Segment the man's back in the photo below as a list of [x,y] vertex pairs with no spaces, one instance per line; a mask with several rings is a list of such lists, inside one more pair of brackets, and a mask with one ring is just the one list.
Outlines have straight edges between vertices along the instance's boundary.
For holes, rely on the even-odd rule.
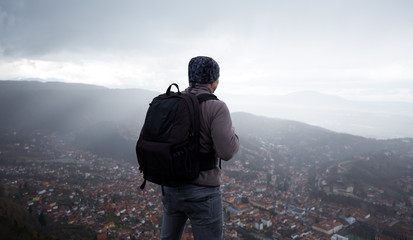
[[[222,197],[220,188],[221,170],[219,166],[215,166],[212,170],[201,171],[197,179],[189,184],[183,184],[177,187],[165,187],[165,195],[162,196],[163,216],[162,222],[161,239],[181,239],[187,219],[189,218],[192,228],[195,240],[206,239],[223,239],[223,222]],[[235,155],[239,147],[239,141],[234,129],[228,108],[224,102],[217,100],[210,100],[200,104],[200,119],[201,123],[200,138],[200,152],[206,154],[212,154],[216,157],[228,161]],[[196,57],[192,58],[188,66],[188,72],[190,87],[184,91],[198,95],[207,93],[212,94],[217,87],[219,82],[219,66],[212,58],[206,57]]]
[[[230,160],[237,152],[239,147],[239,142],[238,137],[232,129],[232,122],[229,110],[225,103],[219,100],[211,100],[200,104],[200,119],[201,123],[200,140],[200,151],[206,153],[211,152],[215,152],[216,157],[226,161]],[[215,167],[217,168],[201,172],[199,177],[192,183],[207,186],[219,186],[220,184],[221,169],[217,166]],[[196,84],[194,88],[191,87],[186,89],[185,93],[190,91],[196,95],[212,93],[212,89],[204,84]]]

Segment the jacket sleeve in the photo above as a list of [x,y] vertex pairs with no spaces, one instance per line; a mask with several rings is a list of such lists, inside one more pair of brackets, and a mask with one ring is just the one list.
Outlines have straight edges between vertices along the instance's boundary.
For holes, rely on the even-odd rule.
[[215,115],[212,121],[211,128],[211,135],[213,143],[214,148],[218,158],[227,161],[231,159],[238,151],[239,147],[239,139],[237,135],[234,131],[232,127],[232,121],[229,110],[227,106],[224,102],[220,101],[220,103],[214,115]]

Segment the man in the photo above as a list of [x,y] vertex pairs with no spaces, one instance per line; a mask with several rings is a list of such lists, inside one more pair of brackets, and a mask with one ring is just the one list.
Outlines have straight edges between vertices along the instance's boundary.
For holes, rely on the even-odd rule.
[[[200,172],[199,177],[190,184],[186,184],[176,187],[164,187],[165,195],[162,195],[163,215],[161,235],[161,239],[181,239],[187,219],[189,218],[195,239],[198,240],[205,239],[209,240],[218,239],[223,239],[223,222],[222,199],[220,188],[221,180],[221,170],[217,165],[215,168]],[[214,159],[219,158],[226,161],[230,160],[237,152],[239,148],[239,140],[232,123],[229,110],[224,102],[219,100],[208,100],[200,104],[201,129],[200,132],[200,153],[215,153]],[[219,65],[210,57],[199,56],[191,59],[188,66],[188,71],[190,87],[185,90],[186,94],[192,93],[196,95],[208,93],[211,94],[217,89],[219,82]]]

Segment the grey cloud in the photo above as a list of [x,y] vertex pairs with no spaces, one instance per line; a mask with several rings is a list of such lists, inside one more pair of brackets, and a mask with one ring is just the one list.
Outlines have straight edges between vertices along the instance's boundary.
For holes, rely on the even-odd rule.
[[[411,52],[413,37],[410,30],[412,26],[413,18],[409,11],[413,5],[413,1],[302,1],[298,2],[284,1],[206,1],[202,2],[186,0],[180,1],[140,1],[130,0],[126,1],[78,0],[65,1],[47,0],[0,0],[0,55],[11,57],[37,57],[58,52],[63,52],[116,51],[133,52],[137,54],[176,52],[182,51],[188,45],[201,42],[216,35],[225,35],[247,45],[263,45],[267,53],[285,49],[298,50],[298,54],[307,49],[319,49],[330,52],[355,52],[366,51],[367,55],[384,45],[395,43],[400,46],[398,52]],[[239,51],[243,49],[233,49]]]
[[139,4],[140,1],[130,1],[128,5],[115,4],[108,4],[104,1],[23,1],[5,0],[0,3],[0,29],[2,33],[0,43],[4,55],[14,56],[27,55],[41,55],[56,51],[82,51],[86,49],[113,48],[129,47],[153,40],[154,34],[159,26],[150,21],[144,5]]
[[189,1],[184,4],[177,4],[167,1],[123,1],[119,2],[94,0],[86,1],[65,1],[43,0],[36,1],[18,0],[1,0],[0,5],[0,48],[5,56],[13,57],[30,56],[39,56],[50,53],[62,51],[79,52],[91,50],[103,51],[107,50],[146,51],[151,48],[158,48],[170,38],[172,39],[188,38],[217,23],[214,16],[218,16],[213,5],[195,5]]

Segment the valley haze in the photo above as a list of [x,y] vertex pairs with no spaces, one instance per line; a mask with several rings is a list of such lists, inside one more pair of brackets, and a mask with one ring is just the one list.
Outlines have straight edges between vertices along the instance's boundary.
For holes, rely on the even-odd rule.
[[[346,133],[371,138],[383,139],[398,138],[413,138],[413,129],[410,125],[413,121],[413,103],[405,102],[383,102],[351,101],[332,95],[323,94],[316,92],[297,92],[286,95],[252,95],[220,94],[219,88],[215,94],[228,105],[231,112],[246,112],[260,116],[297,121],[324,128],[341,133]],[[81,93],[86,90],[93,90],[88,98],[77,98],[75,94],[73,99],[59,99],[67,102],[74,101],[77,103],[72,107],[84,108],[88,106],[96,110],[110,106],[118,112],[106,113],[111,115],[110,120],[118,117],[128,118],[130,124],[139,123],[137,127],[141,126],[143,119],[138,119],[137,111],[141,114],[145,113],[150,101],[161,92],[150,91],[141,89],[112,89],[95,85],[52,82],[28,81],[0,81],[2,95],[13,95],[8,99],[3,96],[3,104],[13,106],[14,103],[7,101],[11,99],[22,101],[27,97],[28,91],[45,91],[55,89],[75,90],[70,93]],[[93,101],[93,94],[97,94],[97,90],[113,98],[99,103]],[[187,85],[179,84],[182,91]],[[42,111],[47,111],[48,106],[43,106]],[[101,116],[103,120],[109,116]],[[62,112],[66,109],[56,109]],[[54,96],[57,100],[60,96]],[[32,111],[35,109],[26,109]]]

